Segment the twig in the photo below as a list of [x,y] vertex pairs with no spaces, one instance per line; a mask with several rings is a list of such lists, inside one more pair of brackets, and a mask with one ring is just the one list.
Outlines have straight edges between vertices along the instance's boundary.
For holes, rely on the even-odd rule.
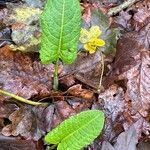
[[47,103],[36,102],[29,100],[28,100],[24,98],[14,94],[6,91],[5,90],[1,90],[0,88],[0,93],[7,96],[11,97],[21,102],[31,105],[36,105],[34,106],[39,105],[46,105]]
[[108,13],[107,12],[108,16],[112,16],[116,14],[122,10],[130,6],[139,1],[141,0],[128,0],[126,1],[120,5],[110,9]]

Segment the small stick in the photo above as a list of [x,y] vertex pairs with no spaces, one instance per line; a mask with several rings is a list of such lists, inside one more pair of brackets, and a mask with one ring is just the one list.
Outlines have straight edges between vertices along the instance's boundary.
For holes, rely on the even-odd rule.
[[21,102],[31,105],[36,105],[34,106],[41,105],[46,105],[47,103],[36,102],[29,100],[28,100],[24,98],[14,94],[6,91],[5,90],[1,90],[0,88],[0,93],[7,96],[11,97]]
[[127,1],[126,1],[120,5],[110,9],[107,14],[109,15],[107,16],[112,16],[116,14],[122,10],[130,6],[139,1],[141,0],[129,0]]

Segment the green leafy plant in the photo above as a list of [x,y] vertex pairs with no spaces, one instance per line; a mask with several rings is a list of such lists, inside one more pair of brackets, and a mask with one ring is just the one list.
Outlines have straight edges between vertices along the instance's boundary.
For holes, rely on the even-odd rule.
[[79,0],[47,0],[47,2],[43,12],[41,15],[41,20],[42,36],[41,43],[40,58],[43,64],[55,63],[54,81],[53,88],[56,89],[58,88],[58,61],[60,60],[67,64],[68,64],[72,63],[75,59],[77,55],[77,46],[80,34],[81,14],[80,5]]
[[100,133],[104,125],[104,114],[102,111],[96,110],[87,110],[89,111],[84,111],[76,115],[71,117],[63,122],[57,127],[50,132],[45,136],[45,141],[50,144],[58,144],[57,150],[79,150],[85,146],[91,143]]

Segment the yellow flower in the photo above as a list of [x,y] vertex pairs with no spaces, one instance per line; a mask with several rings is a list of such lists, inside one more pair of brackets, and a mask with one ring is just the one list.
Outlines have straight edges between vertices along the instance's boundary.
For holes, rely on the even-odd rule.
[[88,32],[87,30],[83,28],[81,29],[80,42],[84,44],[84,48],[91,54],[95,52],[97,47],[99,46],[103,46],[105,45],[105,41],[99,38],[99,37],[101,34],[102,33],[99,27],[100,26],[92,26]]

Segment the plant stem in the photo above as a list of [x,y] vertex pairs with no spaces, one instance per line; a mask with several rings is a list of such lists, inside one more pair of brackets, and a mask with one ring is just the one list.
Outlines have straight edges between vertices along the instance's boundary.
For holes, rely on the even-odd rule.
[[50,150],[54,150],[57,146],[58,145],[53,145],[48,149]]
[[46,103],[36,102],[29,100],[26,99],[22,97],[16,95],[12,93],[8,92],[4,90],[1,90],[0,88],[0,93],[7,96],[11,97],[21,102],[31,105],[36,105],[34,106],[38,105],[42,105],[40,104],[46,105]]
[[53,84],[53,88],[54,90],[58,90],[58,61],[56,61],[56,63],[54,65],[54,75]]
[[100,60],[101,64],[101,72],[100,79],[99,83],[98,90],[97,90],[99,94],[101,91],[102,82],[104,71],[104,55],[101,51],[100,53],[101,53],[100,57],[101,55],[101,62]]

